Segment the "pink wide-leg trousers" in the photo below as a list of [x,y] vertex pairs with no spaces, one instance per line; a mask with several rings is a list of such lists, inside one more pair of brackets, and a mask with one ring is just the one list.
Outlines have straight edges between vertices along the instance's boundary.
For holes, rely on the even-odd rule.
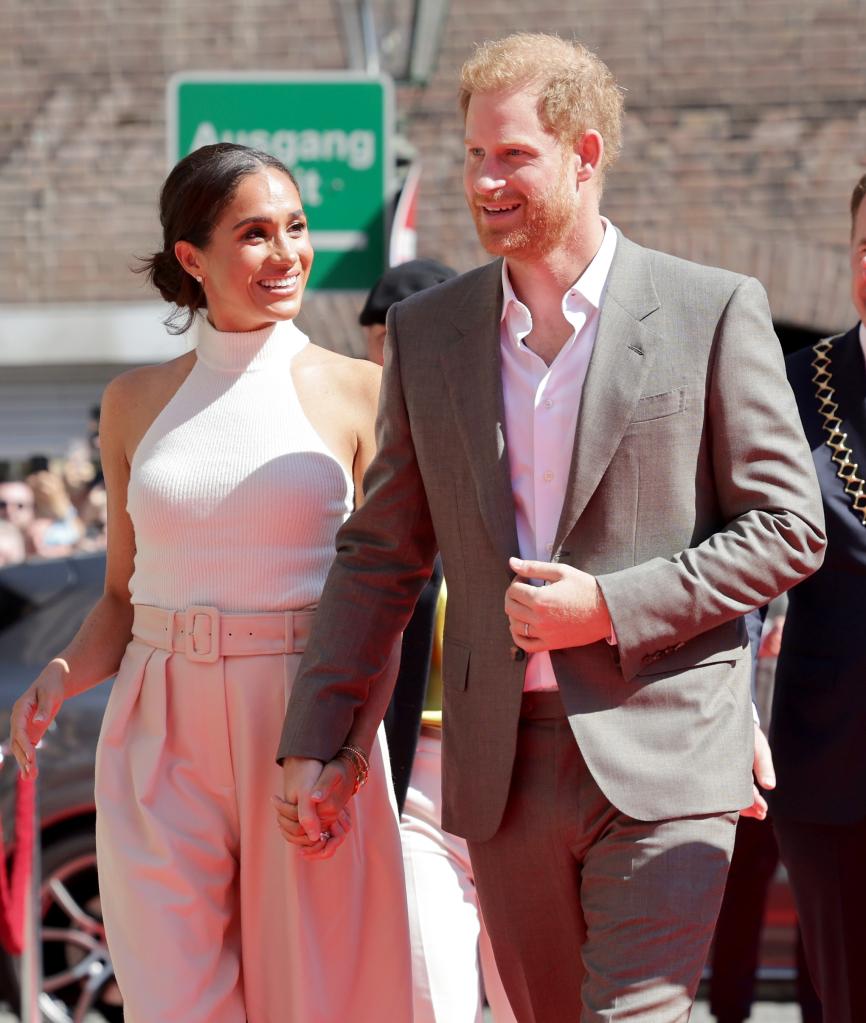
[[350,836],[330,861],[306,861],[279,835],[271,797],[281,792],[281,771],[274,759],[287,700],[309,626],[310,613],[246,616],[221,615],[209,609],[184,614],[137,606],[133,634],[109,699],[96,758],[97,845],[103,917],[128,1023],[411,1023],[411,970],[401,851],[390,779],[380,739],[371,754],[370,781],[351,803],[353,826]]

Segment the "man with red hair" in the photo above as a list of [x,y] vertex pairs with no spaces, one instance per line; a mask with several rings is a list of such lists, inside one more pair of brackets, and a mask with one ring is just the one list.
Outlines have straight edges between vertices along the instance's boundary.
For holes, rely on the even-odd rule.
[[319,818],[310,796],[320,768],[344,742],[359,706],[386,690],[386,662],[439,549],[449,589],[443,660],[443,827],[467,838],[483,913],[511,1005],[521,1023],[615,1020],[672,1023],[688,1019],[724,887],[738,811],[751,806],[754,737],[744,616],[818,567],[825,543],[818,489],[762,287],[753,280],[635,246],[600,214],[603,176],[620,147],[621,94],[608,68],[582,45],[531,33],[482,45],[463,67],[461,101],[465,116],[464,190],[479,237],[495,261],[391,307],[378,429],[378,453],[366,478],[366,504],[345,524],[282,735],[285,792],[310,840],[319,839]]

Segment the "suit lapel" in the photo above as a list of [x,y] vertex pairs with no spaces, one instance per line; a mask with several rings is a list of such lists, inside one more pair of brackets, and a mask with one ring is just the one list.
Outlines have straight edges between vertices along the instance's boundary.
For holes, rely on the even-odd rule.
[[452,318],[458,333],[443,345],[441,359],[451,399],[453,413],[473,474],[479,508],[494,545],[504,559],[519,553],[506,442],[500,354],[500,324],[502,304],[501,260],[495,260],[480,271],[473,287],[453,311]]
[[602,305],[597,335],[581,399],[569,478],[554,548],[558,552],[580,517],[602,478],[633,415],[645,381],[657,335],[643,320],[660,307],[646,252],[620,234]]

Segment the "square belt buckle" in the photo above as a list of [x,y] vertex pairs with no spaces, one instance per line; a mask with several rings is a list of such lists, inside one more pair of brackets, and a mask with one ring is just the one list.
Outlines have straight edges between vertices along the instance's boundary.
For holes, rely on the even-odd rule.
[[[184,627],[184,654],[190,662],[211,663],[216,662],[220,655],[220,613],[217,608],[209,606],[192,605],[185,610]],[[196,643],[196,624],[202,618],[207,618],[209,625],[209,634],[203,638],[208,641],[208,647],[204,650],[198,649]]]

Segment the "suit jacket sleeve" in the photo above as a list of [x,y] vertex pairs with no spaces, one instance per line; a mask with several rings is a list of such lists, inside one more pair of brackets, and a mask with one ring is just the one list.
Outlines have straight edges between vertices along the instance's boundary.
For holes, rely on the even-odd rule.
[[765,603],[818,569],[826,543],[822,505],[811,454],[806,443],[793,395],[787,382],[781,349],[774,334],[765,292],[756,280],[749,278],[737,285],[719,321],[711,358],[705,423],[720,511],[719,529],[700,542],[668,559],[658,558],[598,577],[616,631],[621,669],[626,679],[695,636]]
[[337,533],[336,558],[328,575],[312,632],[290,696],[277,759],[292,755],[329,761],[347,738],[358,708],[372,699],[382,719],[395,682],[390,660],[420,593],[431,574],[437,549],[426,496],[417,464],[401,379],[396,306],[388,314],[388,338],[376,430],[377,453],[364,479],[365,501]]

